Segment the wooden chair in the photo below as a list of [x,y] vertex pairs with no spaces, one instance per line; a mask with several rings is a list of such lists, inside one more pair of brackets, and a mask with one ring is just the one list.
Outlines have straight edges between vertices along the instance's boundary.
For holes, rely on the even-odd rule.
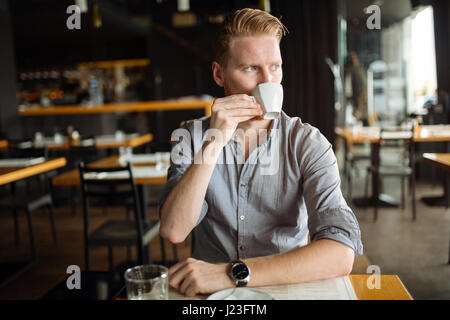
[[[410,190],[412,201],[412,214],[413,222],[416,218],[415,187],[414,152],[413,130],[409,131],[401,130],[395,128],[391,129],[381,129],[380,134],[380,141],[377,147],[379,148],[379,159],[377,159],[377,163],[371,165],[368,169],[368,178],[372,172],[377,174],[379,179],[376,183],[376,188],[373,190],[375,202],[374,221],[376,221],[378,216],[379,201],[378,200],[379,197],[383,179],[389,177],[399,177],[401,180],[401,206],[403,210],[405,207],[405,181],[410,180]],[[382,157],[383,149],[389,147],[389,146],[400,147],[401,152],[400,159],[394,162],[381,162],[380,158]],[[368,192],[368,180],[366,180],[366,196]]]
[[[95,137],[90,137],[83,139],[84,143],[85,141],[91,142],[91,144],[79,144],[81,145],[70,144],[67,156],[68,160],[68,169],[77,169],[80,163],[89,163],[93,162],[98,159],[98,151],[95,145]],[[69,200],[73,216],[77,215],[76,214],[76,209],[78,204],[82,202],[79,198],[78,186],[71,186],[69,191],[70,196]]]
[[[156,220],[151,221],[146,216],[146,208],[141,210],[137,188],[129,162],[126,167],[106,168],[94,168],[86,167],[84,163],[80,163],[79,168],[83,203],[84,225],[85,269],[88,272],[90,268],[89,249],[96,247],[104,246],[108,247],[110,270],[113,270],[113,247],[119,246],[124,247],[137,246],[138,264],[151,263],[151,258],[149,253],[150,247],[150,242],[159,235],[159,230],[160,222]],[[90,230],[90,208],[93,206],[99,206],[103,207],[105,205],[131,207],[134,213],[134,220],[127,219],[121,220],[108,220],[99,227],[94,230]],[[165,251],[162,247],[163,260],[165,261]],[[165,243],[161,241],[161,247]],[[114,190],[113,194],[110,190]]]
[[347,178],[347,197],[350,201],[352,198],[352,192],[353,180],[352,182],[353,174],[354,170],[358,176],[359,173],[357,166],[357,163],[364,162],[370,163],[370,150],[364,150],[367,149],[365,144],[359,144],[358,146],[352,145],[347,145],[347,141],[346,144],[345,152],[346,152],[345,156],[344,173]]
[[[50,180],[51,172],[47,172],[37,176],[37,188],[33,189],[30,186],[30,179],[27,179],[26,191],[18,194],[16,190],[17,188],[15,182],[10,183],[10,189],[11,193],[10,204],[13,211],[15,234],[16,247],[19,243],[19,238],[18,211],[24,211],[27,217],[30,236],[30,242],[33,260],[36,258],[36,247],[34,241],[34,233],[32,221],[32,213],[37,210],[47,208],[49,213],[52,234],[55,247],[58,246],[56,227],[54,213],[54,206]],[[33,157],[41,157],[48,158],[48,152],[47,148],[36,149],[32,148],[23,149],[17,148],[14,144],[10,144],[8,155],[14,158]]]

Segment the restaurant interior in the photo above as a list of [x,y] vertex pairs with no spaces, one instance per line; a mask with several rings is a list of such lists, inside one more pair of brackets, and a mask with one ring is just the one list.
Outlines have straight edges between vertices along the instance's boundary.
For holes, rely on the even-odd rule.
[[[71,299],[117,299],[118,289],[124,289],[121,276],[126,268],[146,259],[160,265],[170,266],[191,256],[191,237],[176,245],[160,238],[157,207],[170,165],[171,133],[185,121],[211,115],[213,99],[224,96],[223,89],[214,82],[211,71],[213,39],[226,15],[242,8],[258,8],[280,18],[289,31],[280,44],[283,62],[284,113],[317,127],[332,145],[339,165],[342,194],[358,219],[365,253],[355,259],[351,275],[370,275],[374,273],[397,276],[410,298],[418,300],[450,300],[450,2],[435,0],[29,0],[0,0],[0,300]],[[71,265],[87,271],[86,256],[89,261],[90,276],[105,276],[109,284],[106,294],[93,289],[82,296],[64,289]],[[123,200],[120,188],[106,184],[103,192],[87,193],[88,175],[100,180],[110,174],[132,186],[132,201]],[[87,233],[100,230],[107,223],[119,233],[124,227],[132,238],[106,244],[92,236],[87,246]],[[144,228],[130,221],[139,220],[137,211],[142,211]],[[95,167],[111,171],[94,171]],[[130,175],[119,175],[127,169]],[[119,220],[128,222],[114,225]]]

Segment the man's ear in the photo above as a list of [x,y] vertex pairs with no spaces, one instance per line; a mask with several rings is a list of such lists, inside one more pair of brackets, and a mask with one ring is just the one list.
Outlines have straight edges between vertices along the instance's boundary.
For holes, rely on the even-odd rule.
[[224,87],[224,74],[222,66],[217,62],[215,60],[212,64],[212,66],[213,78],[217,85],[221,87]]

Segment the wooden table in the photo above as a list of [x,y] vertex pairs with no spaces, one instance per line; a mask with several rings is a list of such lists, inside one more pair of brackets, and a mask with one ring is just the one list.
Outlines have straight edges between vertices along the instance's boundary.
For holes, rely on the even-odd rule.
[[[98,281],[108,282],[108,288],[116,288],[108,298],[116,300],[126,300],[126,289],[124,286],[123,274],[104,272],[82,271],[81,278],[86,283],[82,285],[81,290],[68,290],[66,283],[67,275],[61,278],[62,281],[41,298],[46,299],[74,299],[93,300],[104,299],[107,297],[98,297],[99,290],[96,290]],[[397,275],[380,275],[381,284],[379,289],[369,289],[367,285],[367,281],[371,275],[366,274],[364,275],[349,275],[350,280],[357,297],[360,300],[412,300],[413,298]],[[169,290],[169,300],[202,300],[206,299],[208,295],[201,295],[191,298],[186,297],[176,291],[172,287]],[[264,286],[256,289],[264,291]]]
[[132,137],[128,139],[126,138],[122,140],[114,140],[112,139],[108,141],[109,140],[103,139],[102,141],[102,137],[96,137],[96,141],[95,145],[97,149],[114,149],[122,147],[129,147],[134,148],[140,146],[153,140],[153,135],[149,133],[150,134],[138,135],[136,137]]
[[[135,181],[137,186],[141,208],[147,208],[149,204],[148,195],[148,185],[153,184],[164,185],[167,180],[167,174],[159,177],[141,177],[137,175],[134,176]],[[63,173],[57,176],[52,179],[52,185],[61,187],[68,186],[79,186],[81,183],[78,169],[74,169]],[[88,166],[97,167],[97,168],[106,167],[114,167],[123,166],[124,164],[119,161],[120,157],[121,156],[115,155],[94,162],[89,164]],[[154,166],[157,164],[149,162],[150,163],[143,163],[135,164],[132,166],[139,167]],[[148,219],[147,214],[143,218]]]
[[[0,167],[0,186],[23,179],[56,169],[66,166],[66,159],[62,157],[60,158],[45,160],[44,162],[28,166]],[[25,261],[1,263],[0,268],[0,281],[2,285],[6,283],[31,266],[36,262],[33,252],[33,247],[32,250],[32,259],[29,261]],[[30,235],[30,242],[34,242],[33,241]]]
[[[375,165],[379,159],[380,127],[340,128],[335,128],[335,133],[344,139],[346,152],[350,149],[353,144],[367,142],[371,144],[371,159],[372,165]],[[414,162],[415,160],[415,143],[432,142],[450,142],[450,125],[423,125],[415,128],[413,134],[413,142],[410,147],[412,165],[413,171],[415,166]],[[443,204],[444,197],[440,197],[436,198],[423,198],[422,200],[429,205],[435,205],[439,206]],[[391,201],[388,203],[380,199],[375,199],[373,194],[371,199],[364,199],[360,202],[365,205],[369,204],[373,205],[376,200],[381,204],[388,205],[396,205]],[[378,187],[374,185],[378,179],[373,173],[372,182],[373,191]],[[416,220],[414,216],[412,220]]]
[[[81,182],[80,181],[79,173],[78,169],[74,169],[63,173],[53,178],[52,181],[53,186],[79,186]],[[119,160],[120,156],[115,155],[94,162],[88,165],[94,167],[113,167],[124,166]],[[167,180],[167,175],[160,177],[142,177],[136,176],[135,181],[137,185],[154,184],[165,184]],[[133,165],[142,167],[147,166],[153,166],[157,163],[143,163]]]
[[[352,144],[367,142],[372,143],[378,143],[380,140],[380,128],[378,127],[345,128],[335,127],[335,133],[339,136],[345,139],[347,143]],[[413,142],[442,142],[450,141],[450,125],[422,125],[424,126],[418,126],[414,131]]]
[[0,150],[7,149],[8,145],[8,141],[6,140],[0,140]]
[[[429,163],[438,167],[446,171],[445,176],[445,184],[444,195],[446,203],[446,207],[448,208],[450,204],[450,191],[449,193],[450,187],[450,154],[448,153],[444,154],[425,153],[423,156],[424,160]],[[450,242],[449,245],[449,257],[448,264],[450,264]]]
[[122,112],[141,112],[162,111],[179,110],[204,109],[206,117],[211,115],[211,110],[212,100],[196,100],[169,100],[157,101],[137,102],[117,103],[113,103],[101,105],[91,106],[72,105],[68,106],[59,106],[41,107],[43,106],[30,107],[19,109],[19,116],[43,116],[58,115],[91,114],[113,113]]
[[[118,149],[122,147],[129,147],[134,148],[140,146],[153,140],[153,135],[149,133],[144,135],[132,134],[124,135],[124,137],[120,139],[116,139],[114,135],[108,135],[98,136],[94,137],[94,143],[96,149]],[[88,146],[82,143],[87,141],[85,140],[69,142],[66,136],[61,143],[57,143],[52,139],[46,138],[43,142],[39,143],[35,142],[23,142],[18,144],[18,147],[25,146],[33,146],[36,148],[41,148],[45,146],[51,151],[62,151],[69,150],[71,146],[77,147],[78,146]]]
[[412,300],[413,298],[397,275],[381,275],[381,284],[380,289],[369,289],[367,285],[367,281],[371,275],[349,275],[351,281],[356,294],[359,300]]
[[430,153],[426,153],[424,154],[423,155],[423,159],[427,162],[438,167],[447,171],[450,171],[450,154],[448,153],[442,154]]
[[26,167],[0,167],[0,186],[5,184],[23,179],[46,172],[59,168],[66,166],[66,160],[63,156],[62,158],[50,159],[38,164]]
[[[413,298],[397,275],[380,275],[380,289],[370,289],[367,285],[367,281],[371,275],[367,274],[368,275],[349,275],[350,280],[358,300],[413,300]],[[169,300],[205,300],[209,295],[201,295],[191,298],[186,297],[176,291],[172,288],[169,289]],[[283,286],[259,287],[255,289],[269,293],[275,291],[280,291],[282,290],[292,292],[296,290],[296,285]]]

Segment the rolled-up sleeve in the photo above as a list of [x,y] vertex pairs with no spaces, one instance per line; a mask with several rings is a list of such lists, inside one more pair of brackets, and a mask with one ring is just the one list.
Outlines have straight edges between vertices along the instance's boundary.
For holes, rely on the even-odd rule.
[[[171,148],[170,166],[168,170],[167,181],[161,195],[157,209],[158,214],[160,217],[162,207],[169,194],[183,176],[184,174],[191,165],[193,161],[193,146],[190,132],[186,126],[178,129],[172,134],[172,140],[175,140]],[[197,225],[203,220],[208,210],[208,203],[204,200],[202,205],[202,209]]]
[[326,238],[334,240],[350,247],[354,250],[356,256],[362,255],[363,251],[360,228],[355,215],[347,204],[342,194],[340,186],[340,177],[336,158],[329,142],[322,136],[318,130],[313,130],[308,136],[304,145],[302,156],[304,161],[302,166],[303,178],[303,194],[307,208],[308,214],[308,225],[311,241],[315,241]]
[[347,208],[335,208],[316,213],[309,216],[308,225],[311,238],[311,241],[315,241],[326,238],[339,242],[350,247],[354,250],[356,256],[362,255],[363,251],[363,246],[362,246],[360,229],[353,212]]

